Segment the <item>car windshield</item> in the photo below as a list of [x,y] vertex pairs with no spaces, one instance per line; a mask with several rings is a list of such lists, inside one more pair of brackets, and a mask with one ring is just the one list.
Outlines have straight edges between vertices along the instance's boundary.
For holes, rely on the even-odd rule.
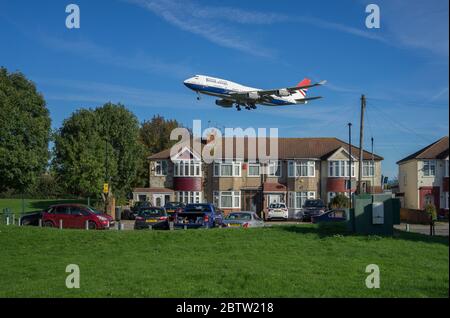
[[153,217],[164,216],[165,214],[164,210],[159,208],[144,208],[146,209],[141,209],[139,212],[139,216],[147,216]]
[[284,208],[286,207],[285,204],[279,203],[273,203],[269,205],[269,208],[273,209]]
[[211,207],[208,205],[187,205],[185,209],[185,212],[211,212]]
[[97,210],[92,207],[87,207],[87,209],[93,213],[98,215],[101,214],[105,214],[102,212]]
[[165,204],[165,208],[172,209],[174,209],[179,208],[183,206],[182,203],[176,202],[170,202]]
[[306,207],[323,207],[324,205],[322,201],[320,200],[307,200],[306,199],[304,207],[305,206]]
[[225,218],[228,220],[251,220],[251,214],[249,213],[231,213]]

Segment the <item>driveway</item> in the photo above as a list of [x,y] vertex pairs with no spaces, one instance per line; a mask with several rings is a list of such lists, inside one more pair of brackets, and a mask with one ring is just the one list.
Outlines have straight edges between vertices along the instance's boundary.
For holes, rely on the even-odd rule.
[[[430,227],[429,225],[417,224],[409,224],[409,231],[412,232],[422,234],[429,235],[430,231]],[[449,236],[449,223],[447,222],[437,222],[435,226],[435,234],[441,236]],[[399,230],[404,231],[408,230],[407,229],[407,225],[406,223],[402,223],[399,225],[395,225],[394,227]]]

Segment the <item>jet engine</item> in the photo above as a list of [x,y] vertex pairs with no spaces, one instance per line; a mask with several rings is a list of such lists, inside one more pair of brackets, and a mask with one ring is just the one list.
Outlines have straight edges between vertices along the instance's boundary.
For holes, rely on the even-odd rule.
[[290,92],[286,89],[281,89],[276,91],[276,95],[283,97],[286,96],[290,96]]
[[233,102],[228,100],[222,99],[221,100],[217,100],[215,101],[216,105],[223,107],[227,107],[228,108],[233,106]]
[[247,94],[247,98],[250,99],[255,100],[259,99],[259,94],[256,92],[248,92]]

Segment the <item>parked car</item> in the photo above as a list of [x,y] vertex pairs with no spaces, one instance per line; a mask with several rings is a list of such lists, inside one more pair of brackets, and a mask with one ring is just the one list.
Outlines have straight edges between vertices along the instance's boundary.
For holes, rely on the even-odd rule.
[[62,204],[58,205],[54,205],[50,207],[42,213],[42,222],[43,226],[52,227],[60,227],[60,221],[61,219],[63,228],[73,228],[86,229],[86,222],[88,222],[88,229],[108,229],[114,226],[114,219],[109,215],[96,210],[92,207],[78,204]]
[[263,219],[258,216],[255,212],[239,211],[241,212],[233,212],[228,215],[224,220],[223,222],[224,226],[234,228],[238,228],[243,227],[241,228],[258,227],[263,227],[264,223]]
[[176,219],[174,225],[177,228],[203,228],[207,227],[210,228],[223,225],[223,214],[213,204],[205,203],[201,203],[197,204],[188,204],[182,213],[177,213]]
[[320,215],[312,217],[312,223],[327,222],[339,222],[346,221],[347,219],[346,211],[341,209],[335,209],[326,212]]
[[126,220],[134,220],[137,215],[138,215],[140,208],[148,207],[152,207],[152,204],[148,201],[138,201],[134,203],[134,204],[130,209],[126,209],[122,212],[121,217],[121,219]]
[[324,203],[321,199],[316,199],[312,200],[306,200],[303,206],[303,214],[302,221],[307,222],[311,221],[311,218],[320,215],[324,213],[326,209],[326,207]]
[[287,220],[288,218],[288,209],[285,203],[272,203],[269,205],[267,219],[269,220],[276,219],[280,219]]
[[169,229],[169,217],[165,209],[160,207],[142,207],[139,211],[135,219],[134,229],[149,229],[151,225],[153,229]]
[[42,217],[42,211],[33,211],[35,212],[30,212],[24,215],[20,218],[20,224],[24,226],[37,226],[39,225],[39,221]]
[[169,217],[169,221],[174,221],[177,213],[181,213],[183,212],[186,205],[184,203],[180,202],[167,202],[164,206],[165,209]]

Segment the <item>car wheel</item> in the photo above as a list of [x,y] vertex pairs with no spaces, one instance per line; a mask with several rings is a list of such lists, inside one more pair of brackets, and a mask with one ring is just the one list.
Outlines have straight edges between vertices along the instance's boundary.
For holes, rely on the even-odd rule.
[[25,220],[21,222],[22,227],[23,226],[27,226],[31,224],[31,221],[29,220]]
[[93,230],[97,229],[97,226],[95,222],[91,221],[89,221],[88,224],[88,228],[89,230]]
[[43,227],[54,227],[54,226],[53,222],[49,221],[45,221],[43,225],[45,226]]

